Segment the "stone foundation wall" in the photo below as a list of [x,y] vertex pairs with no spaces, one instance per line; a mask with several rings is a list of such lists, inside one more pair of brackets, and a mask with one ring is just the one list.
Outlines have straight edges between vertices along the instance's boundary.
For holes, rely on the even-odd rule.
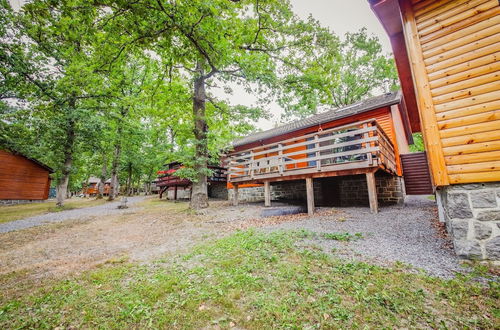
[[[190,189],[185,189],[178,187],[177,192],[177,199],[189,199],[190,197]],[[174,196],[175,192],[173,188],[170,188],[163,194],[167,196],[165,197],[170,200],[174,200]]]
[[[367,186],[366,175],[357,175],[353,176],[347,176],[340,179],[339,189],[340,191],[340,206],[369,206],[368,188]],[[401,177],[386,175],[376,175],[376,184],[378,201],[380,205],[402,204],[404,201],[404,185]]]
[[441,215],[446,223],[448,231],[452,235],[455,251],[459,257],[470,259],[500,261],[500,182],[493,183],[452,185],[445,187],[439,190],[440,200],[443,211]]
[[209,198],[226,199],[228,198],[228,191],[226,182],[221,182],[219,183],[213,182],[209,184],[208,189],[208,194]]
[[[271,183],[270,189],[271,191],[271,201],[300,201],[305,203],[307,199],[305,180],[296,180],[298,181],[275,182]],[[257,187],[251,187],[239,188],[239,202],[264,202],[264,186],[259,186]],[[318,204],[322,201],[321,184],[318,180],[314,180],[314,191],[316,204]],[[234,190],[229,188],[228,195],[228,199],[232,201],[234,194]]]
[[[264,187],[262,186],[259,186],[255,187],[247,187],[239,188],[238,191],[238,200],[241,202],[263,202],[264,200]],[[229,200],[233,200],[234,196],[234,189],[228,189],[228,198]]]
[[0,205],[16,205],[21,204],[38,203],[43,203],[47,201],[48,200],[0,200]]

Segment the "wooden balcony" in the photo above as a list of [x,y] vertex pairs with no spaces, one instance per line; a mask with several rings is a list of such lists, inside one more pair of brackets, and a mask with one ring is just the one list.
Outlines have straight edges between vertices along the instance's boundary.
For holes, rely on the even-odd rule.
[[396,158],[394,146],[390,139],[375,119],[370,119],[293,138],[233,153],[227,155],[226,164],[228,168],[228,181],[236,184],[241,183],[278,181],[365,173],[374,172],[379,169],[396,174]]

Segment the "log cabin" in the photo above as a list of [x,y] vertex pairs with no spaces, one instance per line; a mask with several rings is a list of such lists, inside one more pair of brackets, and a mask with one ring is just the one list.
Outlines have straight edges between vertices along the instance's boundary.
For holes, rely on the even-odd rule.
[[420,163],[422,167],[429,167],[439,209],[440,220],[446,223],[453,240],[456,253],[462,258],[500,260],[500,63],[500,2],[496,0],[369,0],[369,4],[390,38],[412,131],[422,133],[426,151],[426,161]]
[[343,205],[360,203],[369,204],[372,212],[377,213],[379,203],[403,203],[404,195],[401,178],[403,171],[400,154],[408,153],[408,146],[412,141],[411,129],[406,109],[399,92],[394,92],[365,100],[345,107],[328,111],[272,129],[247,136],[233,143],[234,150],[227,155],[226,162],[228,169],[228,185],[233,202],[237,204],[239,200],[248,200],[247,195],[258,194],[264,195],[265,206],[271,206],[271,199],[305,200],[309,214],[313,213],[316,204],[333,205],[338,201]]
[[[164,165],[164,170],[158,171],[158,177],[155,181],[155,184],[159,189],[158,193],[161,200],[165,192],[168,198],[175,200],[179,198],[186,199],[190,198],[191,188],[192,183],[189,179],[178,177],[174,173],[185,166],[180,162],[172,162]],[[209,165],[208,167],[213,173],[211,176],[207,178],[208,188],[208,197],[215,198],[227,198],[226,182],[227,178],[224,168],[217,166]]]
[[[90,196],[94,196],[98,195],[99,191],[99,185],[101,181],[101,179],[96,177],[91,176],[84,185],[83,191],[82,194]],[[110,192],[110,188],[111,180],[109,179],[105,181],[103,189],[103,194],[104,196],[108,196]]]
[[50,185],[51,181],[50,174],[54,172],[51,168],[35,159],[26,156],[18,152],[5,150],[0,150],[0,204],[15,204],[46,200],[48,198]]

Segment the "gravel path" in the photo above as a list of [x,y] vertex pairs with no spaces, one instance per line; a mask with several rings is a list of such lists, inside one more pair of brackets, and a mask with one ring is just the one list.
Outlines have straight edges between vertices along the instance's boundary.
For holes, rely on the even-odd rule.
[[374,261],[379,264],[388,264],[399,261],[425,271],[431,275],[443,277],[451,277],[456,272],[464,272],[464,268],[460,266],[460,261],[447,246],[447,241],[439,236],[437,230],[432,225],[432,219],[436,218],[436,203],[422,196],[408,196],[404,206],[397,206],[381,207],[379,213],[375,215],[369,213],[369,208],[353,207],[336,209],[342,212],[328,216],[316,216],[297,221],[284,223],[267,227],[267,230],[284,229],[304,229],[319,233],[361,233],[363,237],[357,240],[346,242],[316,238],[309,242],[322,248],[326,252],[332,252],[343,257],[361,260]]
[[[117,201],[111,202],[96,206],[63,211],[44,214],[23,219],[0,224],[0,233],[4,233],[19,230],[51,223],[62,222],[67,220],[82,219],[97,216],[106,216],[128,212],[132,209],[119,209],[117,208],[121,201],[121,197]],[[136,196],[132,197],[128,197],[128,202],[127,204],[129,207],[138,202],[143,200],[146,196]]]

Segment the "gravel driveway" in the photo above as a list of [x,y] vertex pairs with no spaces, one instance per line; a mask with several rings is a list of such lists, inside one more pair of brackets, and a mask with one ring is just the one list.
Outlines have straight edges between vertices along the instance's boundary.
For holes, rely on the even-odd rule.
[[332,252],[343,257],[361,260],[374,261],[379,264],[386,264],[398,261],[426,271],[431,275],[443,277],[451,277],[456,272],[464,272],[464,268],[460,266],[460,261],[452,252],[446,239],[440,237],[437,230],[432,224],[436,216],[436,203],[422,196],[408,196],[404,205],[398,206],[381,207],[379,213],[375,215],[369,213],[369,208],[353,207],[336,209],[342,212],[334,216],[319,216],[307,217],[294,221],[266,227],[267,230],[284,229],[304,229],[319,233],[361,233],[363,238],[347,242],[324,239],[320,237],[313,239],[309,242],[322,248],[326,252]]
[[[63,211],[44,214],[23,219],[0,224],[0,233],[4,233],[19,230],[51,223],[62,222],[67,220],[82,219],[97,216],[107,216],[109,215],[123,213],[131,209],[119,209],[117,208],[121,201],[121,197],[117,201],[111,202],[96,206]],[[136,203],[143,200],[146,196],[136,196],[132,197],[128,197],[128,201],[127,205],[130,207]]]

